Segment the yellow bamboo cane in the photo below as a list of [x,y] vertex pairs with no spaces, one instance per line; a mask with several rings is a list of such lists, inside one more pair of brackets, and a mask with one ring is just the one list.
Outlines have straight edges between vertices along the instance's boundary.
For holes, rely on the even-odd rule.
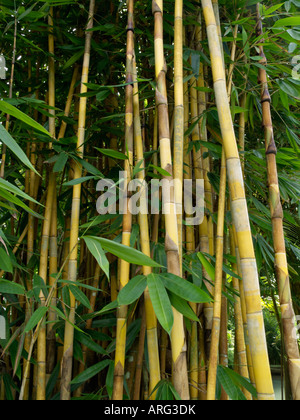
[[[60,394],[61,400],[70,400],[70,384],[72,377],[73,348],[74,334],[75,308],[76,300],[72,293],[70,299],[70,305],[69,322],[66,322],[65,327],[64,350],[61,369],[61,387]],[[79,231],[80,206],[81,192],[81,184],[73,186],[73,193],[70,236],[70,257],[68,267],[69,280],[73,282],[77,280],[78,237]],[[95,0],[91,0],[90,3],[87,27],[85,39],[85,49],[82,72],[81,85],[81,94],[86,93],[89,73],[91,44],[94,13],[95,7]],[[79,105],[78,135],[77,144],[77,152],[82,159],[84,152],[85,129],[86,121],[86,112],[87,98],[81,95]],[[77,163],[74,167],[74,179],[80,178],[82,174],[82,168],[81,164]]]
[[[168,179],[173,180],[172,154],[171,149],[168,108],[166,85],[166,67],[164,53],[163,28],[163,0],[156,1],[154,0],[152,4],[152,10],[154,15],[155,27],[154,32],[155,56],[155,62],[157,86],[156,91],[156,100],[158,112],[160,153],[161,167],[172,175]],[[171,333],[173,368],[173,380],[175,388],[182,399],[189,399],[189,392],[187,366],[186,351],[186,341],[183,320],[183,316],[174,309],[174,325]],[[165,212],[166,238],[165,247],[167,255],[168,267],[168,271],[179,276],[181,275],[181,270],[179,256],[179,248],[176,209],[175,203],[174,190],[171,192],[170,203],[165,203]]]
[[224,243],[224,228],[225,214],[226,192],[226,166],[225,151],[223,147],[222,155],[219,197],[218,218],[216,242],[216,265],[215,272],[214,295],[214,311],[212,329],[212,335],[208,374],[207,393],[207,400],[215,400],[216,392],[216,383],[218,362],[220,333],[222,297],[223,275],[223,265]]
[[[260,53],[262,59],[260,63],[265,67],[259,69],[259,80],[261,87],[262,116],[265,135],[266,156],[268,176],[269,200],[272,223],[273,237],[275,256],[275,265],[282,319],[283,331],[285,347],[287,355],[292,392],[294,400],[300,400],[300,363],[299,346],[295,329],[295,314],[292,300],[284,234],[283,225],[283,210],[281,200],[276,160],[277,150],[274,137],[271,110],[271,98],[268,87],[267,73],[265,68],[267,61],[263,46],[264,40],[261,38]],[[263,36],[263,26],[258,2],[257,7],[257,32],[258,36]]]
[[[206,158],[202,157],[206,154],[208,155],[208,149],[204,146],[202,144],[198,153],[201,160],[201,177],[204,181],[205,206],[207,210],[205,213],[203,223],[199,226],[200,246],[200,251],[212,255],[215,253],[214,236],[214,226],[212,218],[213,208],[213,200],[212,187],[208,177],[211,165],[209,155]],[[197,105],[194,112],[196,118],[199,118],[199,123],[197,126],[197,130],[199,134],[199,140],[206,142],[208,141],[207,130],[204,115],[207,109],[206,98],[206,93],[200,90],[193,89],[194,91],[191,97],[191,106],[194,101],[197,101]],[[213,318],[213,303],[204,303],[205,333],[205,342],[206,354],[209,359],[210,349],[211,333]],[[203,27],[202,22],[201,11],[198,16],[198,25],[195,31],[195,47],[197,51],[201,51],[201,43],[203,39],[202,30]],[[199,69],[199,76],[194,87],[203,88],[205,87],[204,73],[204,65],[201,61]],[[204,268],[203,271],[204,276],[208,281],[205,282],[207,288],[212,295],[214,294],[212,283],[211,285],[212,280]],[[197,169],[194,174],[197,178]],[[192,99],[194,95],[196,99]]]
[[[56,192],[56,178],[50,167],[50,172],[44,222],[43,227],[43,232],[41,242],[41,248],[39,272],[40,277],[44,280],[45,284],[47,284],[48,271],[48,262],[49,242],[53,205],[54,199]],[[37,361],[38,365],[37,378],[37,400],[46,400],[46,346],[46,324],[44,318],[39,332],[37,342]],[[51,108],[55,108],[55,74],[54,51],[53,18],[53,7],[50,7],[48,18],[49,32],[48,38],[49,46],[49,97],[48,101]],[[49,132],[52,138],[55,138],[55,109],[50,109],[51,118],[49,116]],[[46,298],[41,289],[40,294],[40,306],[45,306]],[[52,148],[52,142],[49,147]]]
[[[242,307],[241,300],[240,287],[239,280],[235,277],[233,277],[232,284],[237,293],[234,297],[235,301],[234,305],[235,321],[235,325],[236,345],[238,360],[238,367],[240,375],[246,378],[249,378],[249,374],[247,354],[245,340],[245,335],[243,323]],[[231,251],[232,256],[236,257],[234,236],[231,227],[230,231]],[[244,394],[248,400],[252,399],[251,395],[248,391],[244,389]],[[237,264],[233,264],[233,270],[237,275],[238,271]]]
[[241,165],[235,135],[227,93],[225,70],[223,64],[223,57],[220,45],[217,24],[211,0],[202,0],[203,13],[205,18],[210,51],[215,93],[227,163],[228,177],[229,186],[232,205],[232,212],[234,223],[236,230],[241,262],[241,267],[243,275],[243,282],[245,293],[247,312],[250,345],[257,389],[258,393],[258,398],[262,400],[273,400],[275,397],[267,349],[266,338],[261,303],[259,281],[251,232]]
[[[140,198],[141,210],[139,214],[140,238],[142,252],[149,257],[151,257],[149,226],[147,204],[147,191],[144,186],[145,178],[145,163],[144,159],[141,126],[139,100],[139,95],[135,57],[134,56],[133,65],[133,77],[134,81],[133,96],[134,133],[134,139],[136,159],[137,164],[141,163],[140,168],[142,169],[138,174],[138,178],[140,182]],[[146,318],[147,338],[149,361],[149,368],[150,378],[149,391],[152,399],[155,399],[156,393],[151,393],[161,378],[160,373],[160,367],[158,341],[157,320],[150,297],[148,287],[145,291],[144,295]],[[143,266],[143,274],[146,276],[152,273],[151,267]]]
[[[127,38],[126,65],[126,87],[125,132],[125,151],[129,154],[128,158],[125,162],[125,172],[127,178],[124,183],[124,190],[127,193],[129,183],[131,179],[131,169],[133,166],[133,145],[134,141],[133,118],[133,67],[134,45],[134,4],[133,0],[128,0],[127,5],[128,15]],[[115,361],[114,380],[113,393],[112,400],[123,400],[123,390],[125,370],[125,356],[127,325],[127,306],[123,306],[117,309],[117,320],[116,343]],[[126,198],[124,205],[125,205],[123,219],[122,245],[130,246],[130,241],[132,226],[132,215],[129,208],[129,198]],[[120,291],[128,284],[130,277],[130,264],[122,259],[119,263],[120,271]]]
[[178,181],[175,185],[175,200],[177,213],[178,233],[179,249],[180,261],[182,261],[182,223],[183,181],[183,161],[184,139],[184,103],[183,80],[183,0],[175,0],[175,13],[174,36],[174,99],[175,103],[174,116],[174,178]]

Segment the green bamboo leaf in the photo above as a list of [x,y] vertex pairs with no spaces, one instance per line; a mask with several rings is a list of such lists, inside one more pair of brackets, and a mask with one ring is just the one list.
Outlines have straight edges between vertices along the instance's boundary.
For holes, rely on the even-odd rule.
[[34,120],[26,114],[7,102],[0,100],[0,111],[1,111],[14,117],[25,123],[35,129],[50,137],[50,133],[41,125]]
[[109,365],[111,361],[108,359],[102,361],[87,369],[72,380],[71,384],[77,384],[84,383],[98,374],[103,370]]
[[290,17],[281,19],[275,22],[275,23],[272,28],[276,28],[290,26],[294,27],[296,26],[300,26],[300,16],[298,15],[296,16]]
[[53,172],[58,173],[56,172],[61,172],[63,171],[66,164],[69,158],[68,154],[64,152],[63,152],[59,154],[53,168]]
[[196,322],[200,322],[194,311],[192,309],[187,301],[177,295],[172,293],[173,292],[169,292],[169,296],[171,304],[175,309],[187,318],[191,320]]
[[197,255],[204,268],[212,281],[216,280],[215,279],[215,269],[214,267],[208,260],[200,251]]
[[94,242],[96,247],[98,242],[104,250],[108,252],[129,263],[139,265],[159,268],[161,266],[150,258],[141,252],[137,250],[116,242],[108,239],[89,236],[82,237],[86,241],[87,237],[90,242]]
[[0,293],[7,294],[24,295],[25,293],[25,288],[21,285],[8,280],[0,279]]
[[163,176],[165,177],[169,177],[173,175],[171,174],[167,171],[160,167],[156,166],[152,164],[150,164],[149,167],[153,168],[159,173]]
[[40,306],[33,314],[25,327],[24,331],[25,333],[31,331],[43,318],[46,314],[48,310],[48,307],[44,306]]
[[[15,155],[19,158],[21,162],[37,174],[39,174],[37,172],[24,152],[21,148],[8,132],[2,124],[0,122],[0,139]],[[0,107],[2,102],[4,101],[0,101]]]
[[91,306],[88,298],[87,297],[77,286],[73,285],[69,285],[69,288],[72,293],[76,299],[86,307],[91,310]]
[[147,280],[149,291],[150,296],[153,307],[158,320],[162,327],[170,334],[173,327],[174,319],[173,312],[169,297],[166,290],[164,285],[159,275],[153,274],[147,275]]
[[254,386],[250,383],[250,380],[240,375],[236,372],[229,368],[222,366],[222,368],[227,374],[227,375],[231,377],[233,381],[238,387],[242,387],[244,388],[251,393],[254,398],[257,398],[257,391]]
[[170,273],[165,273],[160,275],[161,278],[165,287],[173,293],[189,302],[204,303],[213,301],[209,295],[194,284],[189,282],[182,278]]
[[[29,200],[35,203],[36,204],[40,204],[35,200],[33,199],[17,187],[11,183],[1,178],[0,179],[0,187],[12,193],[20,196],[26,200]],[[1,124],[0,126],[1,128]]]
[[232,401],[241,400],[246,400],[246,398],[239,388],[236,385],[228,374],[223,368],[223,366],[219,365],[217,371],[217,378],[220,382],[224,390]]
[[99,148],[95,147],[95,149],[102,153],[104,155],[115,159],[124,160],[128,160],[128,156],[125,155],[125,154],[115,150],[111,149],[107,149]]
[[82,332],[77,332],[75,333],[75,337],[80,343],[80,344],[85,346],[94,352],[98,354],[105,355],[107,355],[107,352],[89,336],[86,333]]
[[118,296],[118,302],[120,306],[125,305],[127,306],[131,304],[139,299],[143,293],[147,285],[147,279],[145,276],[141,275],[137,276],[131,280],[129,282],[120,292]]
[[10,257],[3,248],[0,248],[0,270],[5,270],[3,271],[11,273],[13,272],[13,268]]
[[85,176],[87,177],[83,177],[72,180],[67,182],[62,185],[65,186],[71,186],[78,185],[82,183],[86,182],[90,180],[95,179],[95,176]]
[[85,242],[89,250],[95,258],[97,262],[108,278],[109,278],[109,263],[100,242],[95,240],[92,238],[88,237],[84,237]]

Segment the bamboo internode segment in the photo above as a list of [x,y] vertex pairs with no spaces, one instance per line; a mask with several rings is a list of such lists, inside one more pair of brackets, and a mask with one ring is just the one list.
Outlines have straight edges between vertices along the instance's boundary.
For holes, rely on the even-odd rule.
[[[163,27],[163,0],[153,0],[152,7],[155,23],[154,31],[155,57],[155,68],[157,85],[156,90],[156,102],[158,113],[159,137],[161,167],[172,175],[168,179],[171,181],[173,177],[173,172],[170,133],[166,81],[166,66],[164,54]],[[182,399],[190,399],[188,380],[186,351],[187,351],[185,334],[182,314],[173,308],[174,324],[171,334],[173,367],[173,382],[176,389]],[[167,257],[168,271],[178,276],[181,276],[181,268],[179,252],[178,230],[174,188],[171,187],[170,202],[164,204],[168,210],[165,219],[166,235],[165,246]]]
[[[299,347],[298,341],[295,332],[295,326],[296,322],[291,293],[290,282],[283,226],[283,210],[281,200],[276,161],[277,149],[275,142],[273,128],[271,110],[271,97],[269,91],[267,73],[265,68],[267,64],[267,60],[265,55],[263,46],[264,40],[261,38],[259,49],[262,58],[260,62],[264,67],[259,69],[259,81],[261,88],[262,117],[265,136],[265,142],[269,195],[269,200],[272,223],[273,237],[275,256],[275,265],[276,277],[278,286],[283,328],[284,341],[286,353],[289,360],[288,364],[293,397],[296,400],[300,400],[300,373],[299,366],[300,362]],[[257,35],[263,37],[263,26],[260,14],[259,3],[257,5]]]
[[267,349],[263,317],[261,303],[258,274],[250,226],[241,165],[235,135],[227,93],[225,72],[223,62],[223,57],[220,45],[218,30],[214,10],[211,0],[202,0],[203,13],[205,18],[211,58],[215,93],[224,147],[226,155],[229,187],[232,205],[232,214],[236,231],[237,238],[241,261],[241,268],[243,276],[243,283],[245,294],[247,313],[250,346],[255,377],[258,394],[258,398],[263,400],[275,398]]

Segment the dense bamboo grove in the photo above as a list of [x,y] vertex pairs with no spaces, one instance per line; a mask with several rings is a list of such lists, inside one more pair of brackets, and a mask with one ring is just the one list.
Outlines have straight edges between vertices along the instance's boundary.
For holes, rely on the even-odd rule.
[[43,1],[0,0],[0,119],[1,160],[0,185],[0,400],[257,400],[275,400],[274,373],[280,371],[284,399],[300,400],[300,361],[297,322],[300,311],[299,105],[300,99],[299,53],[300,47],[299,1],[274,2],[201,0],[149,1],[53,0]]

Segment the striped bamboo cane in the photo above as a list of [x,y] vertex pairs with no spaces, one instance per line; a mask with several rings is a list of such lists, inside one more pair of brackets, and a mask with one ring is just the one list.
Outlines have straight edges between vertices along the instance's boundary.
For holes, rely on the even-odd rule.
[[[161,167],[169,173],[173,175],[172,158],[170,139],[168,108],[166,85],[166,66],[164,54],[163,27],[163,0],[155,1],[151,4],[155,22],[154,29],[155,58],[156,78],[157,83],[156,94],[156,100],[158,112],[160,153]],[[183,316],[174,309],[174,325],[171,333],[173,368],[173,380],[175,388],[182,399],[189,399],[189,392],[187,366],[186,351],[186,341],[183,320]],[[177,221],[174,192],[172,190],[170,203],[165,203],[165,213],[166,236],[165,247],[167,255],[168,268],[169,272],[181,276],[181,271],[179,257],[179,250]],[[171,181],[174,176],[168,177]]]
[[174,178],[178,181],[175,185],[175,200],[177,213],[178,233],[179,249],[180,261],[182,261],[182,223],[183,181],[183,161],[184,139],[184,103],[183,80],[183,0],[175,0],[175,23],[174,28],[175,32],[174,37],[174,98],[175,102],[174,117]]
[[[281,200],[276,160],[277,150],[274,137],[271,112],[271,98],[268,87],[267,73],[265,69],[267,62],[263,46],[264,40],[261,39],[260,49],[261,63],[264,67],[259,69],[259,81],[261,88],[262,117],[265,136],[266,157],[268,177],[269,199],[272,223],[275,258],[276,277],[278,286],[282,320],[285,348],[288,359],[289,370],[292,392],[294,400],[300,400],[300,363],[299,346],[295,332],[295,314],[292,301],[286,250],[283,226],[283,210]],[[258,2],[257,7],[257,36],[263,36],[263,26]]]
[[[133,118],[133,67],[134,45],[134,4],[133,0],[128,0],[127,4],[128,14],[127,39],[126,66],[126,87],[125,132],[125,151],[130,154],[125,162],[125,171],[127,179],[124,183],[124,189],[127,193],[128,185],[131,178],[131,169],[133,165],[133,145],[134,141]],[[123,400],[123,390],[125,370],[125,355],[127,324],[127,306],[123,306],[117,309],[117,320],[116,343],[114,381],[113,393],[112,400]],[[124,205],[123,225],[122,242],[123,245],[130,246],[130,241],[132,226],[132,215],[129,208],[129,198],[126,198]],[[120,260],[120,291],[128,284],[130,276],[130,264],[123,260]]]
[[223,56],[220,45],[217,25],[213,7],[211,0],[202,0],[203,13],[205,18],[210,51],[215,93],[227,163],[228,180],[232,205],[232,212],[234,223],[236,230],[241,262],[241,267],[243,275],[243,284],[245,293],[250,345],[257,389],[258,393],[258,398],[262,400],[272,400],[275,398],[267,349],[266,338],[261,303],[260,291],[257,267],[252,239],[243,178],[241,166],[227,93],[225,71],[223,63]]

